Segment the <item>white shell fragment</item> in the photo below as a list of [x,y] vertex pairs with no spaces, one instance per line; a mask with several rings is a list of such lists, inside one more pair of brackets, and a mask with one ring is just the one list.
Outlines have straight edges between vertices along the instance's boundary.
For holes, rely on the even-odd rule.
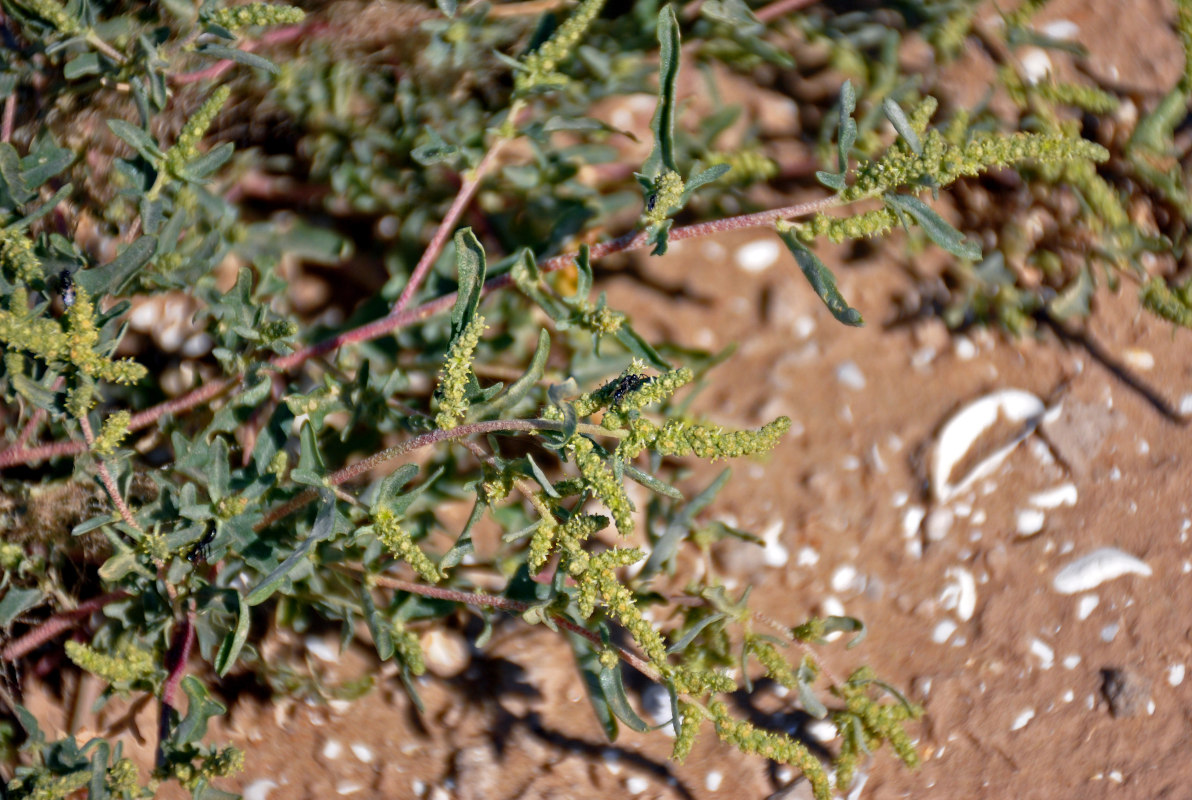
[[1029,503],[1039,509],[1053,509],[1062,506],[1075,506],[1078,496],[1077,487],[1072,483],[1065,483],[1054,488],[1030,495]]
[[971,619],[975,610],[977,598],[976,584],[972,573],[962,567],[950,567],[944,572],[948,581],[940,596],[940,603],[943,608],[949,610],[954,610],[958,619],[965,621]]
[[1072,594],[1092,589],[1104,582],[1128,574],[1147,576],[1152,575],[1152,570],[1145,562],[1116,548],[1101,548],[1071,561],[1056,574],[1053,583],[1054,590],[1062,594]]
[[[1032,393],[1016,389],[1003,389],[981,397],[960,410],[941,429],[932,458],[931,473],[932,485],[936,498],[941,502],[947,502],[981,478],[988,476],[1038,424],[1046,410],[1042,401]],[[1022,425],[1015,436],[973,467],[955,483],[951,483],[953,473],[982,435],[997,423],[999,418]]]
[[1033,708],[1027,708],[1019,713],[1011,724],[1010,731],[1016,731],[1026,726],[1035,716],[1035,712]]

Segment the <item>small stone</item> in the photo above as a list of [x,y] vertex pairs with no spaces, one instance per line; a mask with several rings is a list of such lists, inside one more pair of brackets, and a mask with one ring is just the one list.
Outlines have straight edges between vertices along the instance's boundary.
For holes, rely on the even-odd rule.
[[427,669],[433,674],[442,678],[449,678],[460,674],[467,666],[471,659],[468,643],[463,636],[455,632],[436,628],[428,631],[422,636],[420,641]]
[[1137,716],[1145,710],[1150,697],[1150,684],[1147,680],[1132,670],[1124,668],[1106,668],[1101,670],[1103,682],[1102,692],[1108,702],[1112,715],[1117,718],[1125,718]]

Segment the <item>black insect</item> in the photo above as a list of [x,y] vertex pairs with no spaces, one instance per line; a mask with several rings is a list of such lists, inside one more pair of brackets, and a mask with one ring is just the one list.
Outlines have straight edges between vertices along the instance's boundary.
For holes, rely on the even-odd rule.
[[63,269],[59,274],[58,279],[62,302],[66,308],[70,308],[74,304],[76,297],[75,285],[71,275],[68,270]]
[[657,203],[658,197],[657,193],[651,193],[648,197],[646,203],[646,211],[651,212],[654,210]]
[[206,563],[210,555],[210,546],[216,535],[215,529],[211,527],[203,536],[192,548],[187,555],[187,560],[193,564]]
[[653,378],[647,378],[640,375],[630,374],[621,378],[613,392],[611,400],[612,404],[619,404],[625,395],[638,389],[650,382]]

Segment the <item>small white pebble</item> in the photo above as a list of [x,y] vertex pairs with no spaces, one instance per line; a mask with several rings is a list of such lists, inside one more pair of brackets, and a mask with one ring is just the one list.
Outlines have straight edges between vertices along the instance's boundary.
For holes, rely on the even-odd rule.
[[960,336],[955,341],[953,346],[954,352],[957,358],[963,361],[968,361],[975,357],[977,353],[977,349],[973,342],[968,337]]
[[1041,669],[1046,670],[1052,668],[1054,661],[1054,650],[1044,642],[1037,638],[1031,640],[1030,648],[1030,652],[1039,659]]
[[897,509],[905,506],[909,499],[909,494],[904,491],[896,491],[891,496],[891,501],[893,508]]
[[1078,600],[1077,611],[1078,619],[1082,621],[1088,618],[1093,611],[1099,605],[1099,597],[1095,594],[1088,594],[1083,596]]
[[815,319],[808,315],[797,316],[792,324],[792,329],[797,338],[802,339],[806,339],[810,337],[816,328]]
[[674,727],[671,723],[672,711],[669,692],[661,684],[650,683],[642,693],[642,709],[655,725],[661,726],[660,731],[673,737],[675,736]]
[[723,774],[718,771],[714,770],[707,773],[705,777],[705,786],[708,791],[715,792],[720,788],[723,778]]
[[371,763],[374,759],[374,755],[371,749],[365,745],[360,743],[353,743],[350,748],[357,759],[363,763]]
[[[820,602],[820,611],[823,616],[845,616],[846,612],[843,604],[837,597],[829,596]],[[834,641],[840,638],[844,634],[840,631],[835,631],[828,634],[823,638],[827,641]]]
[[1081,662],[1081,656],[1077,654],[1070,654],[1064,658],[1061,662],[1065,669],[1072,670],[1076,668]]
[[336,784],[336,790],[339,795],[349,795],[361,791],[364,787],[363,785],[350,781],[341,781]]
[[806,732],[814,739],[822,743],[828,742],[836,738],[838,734],[836,725],[828,720],[817,720],[812,722],[806,726]]
[[971,519],[972,524],[977,525],[985,524],[987,518],[986,512],[982,509],[978,509],[973,512]]
[[936,509],[929,514],[926,520],[925,529],[928,540],[935,542],[945,539],[954,521],[954,514],[951,509],[945,507]]
[[838,365],[835,371],[836,377],[840,383],[848,388],[856,390],[864,389],[866,385],[866,380],[860,368],[853,361],[846,361]]
[[1032,85],[1036,84],[1051,73],[1053,68],[1051,60],[1045,51],[1036,47],[1029,47],[1024,50],[1020,58],[1020,62],[1026,80]]
[[257,779],[243,789],[243,800],[266,800],[271,790],[279,785],[276,782],[268,779]]
[[1179,685],[1183,682],[1185,675],[1185,664],[1174,664],[1169,667],[1167,679],[1169,684],[1174,687]]
[[923,507],[917,505],[913,505],[906,508],[903,515],[902,523],[903,533],[906,539],[916,535],[922,522],[926,515],[926,512]]
[[1058,19],[1043,24],[1041,30],[1048,37],[1059,40],[1074,40],[1077,36],[1079,32],[1079,28],[1077,24],[1070,20],[1064,19]]
[[1024,727],[1035,717],[1035,712],[1033,708],[1029,708],[1020,712],[1012,722],[1010,730],[1015,731]]
[[1074,701],[1074,690],[1068,689],[1061,696],[1061,701],[1067,703]]
[[945,572],[945,577],[948,581],[941,593],[939,598],[941,606],[947,610],[954,610],[958,619],[962,621],[967,621],[972,618],[977,600],[977,595],[975,579],[970,571],[961,567],[948,567]]
[[1112,781],[1118,783],[1122,783],[1124,779],[1123,774],[1118,770],[1113,770],[1108,773],[1107,777]]
[[1106,642],[1112,642],[1116,637],[1120,629],[1120,623],[1110,623],[1102,628],[1100,634],[1101,639]]
[[749,273],[759,273],[767,269],[777,262],[780,254],[779,244],[774,238],[766,238],[751,242],[739,248],[735,254],[735,261],[740,268]]
[[1031,495],[1029,499],[1030,504],[1040,509],[1052,509],[1062,506],[1073,506],[1077,502],[1078,494],[1076,486],[1071,483],[1066,483],[1050,489]]
[[606,764],[606,768],[612,775],[616,776],[622,771],[622,767],[620,763],[620,754],[611,748],[606,748],[602,754]]
[[934,642],[938,644],[942,644],[946,642],[956,630],[958,626],[957,623],[949,619],[939,621],[932,632],[931,637]]
[[334,760],[339,758],[343,751],[342,743],[335,739],[327,739],[322,750],[322,755],[329,760]]
[[835,592],[842,593],[852,588],[857,580],[857,571],[855,567],[846,564],[838,568],[833,574],[830,583],[831,587]]
[[427,787],[424,781],[416,778],[411,781],[412,790],[416,796],[421,797],[425,795]]
[[1045,515],[1042,511],[1035,509],[1021,509],[1017,511],[1016,520],[1016,526],[1017,534],[1021,537],[1029,537],[1034,535],[1041,531],[1045,523],[1046,519]]
[[1185,416],[1192,415],[1192,393],[1189,393],[1182,396],[1179,406],[1179,413]]
[[820,555],[813,547],[805,546],[798,551],[796,558],[796,562],[797,566],[815,566],[820,561]]
[[911,361],[911,366],[916,369],[922,370],[929,366],[936,356],[936,349],[927,345],[917,350],[912,354]]
[[314,656],[320,660],[329,663],[337,663],[340,657],[338,649],[329,644],[321,637],[313,636],[308,636],[304,641],[306,649]]
[[649,788],[649,782],[644,778],[638,776],[634,776],[627,779],[625,783],[625,787],[628,792],[633,795],[641,794]]
[[779,541],[784,528],[784,522],[779,519],[774,521],[760,534],[764,544],[763,557],[764,563],[771,567],[780,567],[785,566],[789,559],[789,551]]

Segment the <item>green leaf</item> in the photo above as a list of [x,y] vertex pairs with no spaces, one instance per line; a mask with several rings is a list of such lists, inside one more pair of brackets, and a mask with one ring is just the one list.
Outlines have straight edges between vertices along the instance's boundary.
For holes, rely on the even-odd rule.
[[68,183],[58,189],[50,199],[27,213],[10,227],[28,228],[33,223],[53,210],[67,197],[73,192],[73,185]]
[[189,700],[186,716],[179,725],[172,738],[176,744],[185,745],[201,740],[206,734],[208,721],[213,717],[226,713],[227,708],[214,699],[205,685],[191,674],[182,679],[182,688]]
[[236,596],[238,604],[238,615],[236,628],[227,634],[215,656],[214,665],[218,676],[222,678],[226,675],[237,659],[247,639],[250,627],[251,609],[244,596],[237,592]]
[[34,194],[26,183],[20,168],[20,158],[15,148],[7,142],[0,142],[0,179],[5,184],[4,188],[13,202],[17,204],[23,204],[33,198]]
[[51,178],[61,173],[75,162],[78,157],[75,152],[69,149],[50,145],[41,148],[36,152],[21,160],[22,178],[27,185],[35,188],[40,187]]
[[281,585],[288,575],[296,569],[307,557],[317,543],[332,536],[335,528],[335,495],[329,490],[325,489],[320,492],[320,507],[315,521],[310,533],[287,558],[276,567],[255,587],[251,590],[246,599],[247,604],[251,606],[258,605],[268,599]]
[[679,205],[685,206],[696,190],[717,180],[731,170],[730,164],[717,164],[703,170],[686,181]]
[[198,183],[203,181],[213,174],[231,158],[235,150],[234,144],[230,142],[224,142],[202,155],[187,163],[180,172],[181,176],[187,180]]
[[541,329],[539,335],[537,345],[530,364],[525,373],[507,388],[504,393],[485,404],[475,407],[472,416],[478,419],[491,416],[497,417],[513,408],[527,396],[543,377],[550,350],[550,337],[547,329]]
[[842,182],[847,175],[851,151],[856,141],[858,133],[857,125],[853,117],[856,107],[856,95],[850,80],[846,80],[841,89],[839,104],[838,139],[838,172]]
[[630,354],[647,362],[656,369],[663,370],[671,370],[672,366],[643,338],[628,324],[622,324],[615,334],[616,338],[626,349]]
[[280,70],[274,63],[260,56],[239,49],[213,44],[204,44],[197,49],[198,53],[218,59],[231,61],[252,67],[262,69],[276,75]]
[[379,486],[370,508],[370,514],[375,514],[381,510],[388,510],[396,514],[395,506],[404,486],[415,478],[419,472],[419,466],[412,464],[403,464],[383,479]]
[[115,135],[131,147],[145,160],[155,165],[163,158],[163,154],[155,140],[144,130],[122,119],[112,119],[107,121],[108,126]]
[[459,147],[446,143],[434,129],[427,127],[426,133],[430,141],[414,148],[410,154],[415,161],[424,166],[429,166],[454,159],[459,155]]
[[630,705],[623,685],[620,665],[612,669],[601,668],[599,675],[599,682],[603,696],[613,714],[622,722],[636,732],[643,733],[651,731],[651,726],[642,719]]
[[678,489],[626,463],[623,467],[624,474],[654,492],[673,499],[682,501],[684,497]]
[[40,604],[46,595],[40,589],[34,588],[24,589],[11,586],[0,601],[0,629],[7,629],[22,614]]
[[484,250],[470,227],[456,233],[454,240],[456,251],[456,264],[458,280],[458,293],[451,317],[453,338],[465,329],[475,315],[481,298],[486,272],[486,260]]
[[112,261],[100,267],[77,272],[74,277],[75,282],[83,287],[94,299],[106,294],[120,294],[136,275],[153,257],[156,253],[158,242],[156,236],[142,236],[130,244]]
[[666,170],[679,171],[675,161],[674,128],[676,109],[676,84],[680,63],[680,42],[678,25],[673,8],[667,4],[658,15],[657,35],[660,45],[659,72],[659,89],[658,104],[650,126],[654,136],[654,147],[641,169],[641,173],[653,179]]
[[436,0],[436,4],[442,13],[449,17],[455,17],[458,7],[458,0]]
[[[439,563],[440,570],[452,569],[460,563],[464,557],[474,552],[474,546],[470,531],[483,516],[488,506],[479,496],[464,527],[453,546],[444,554]],[[477,647],[482,646],[478,639]],[[491,625],[487,617],[486,624]]]
[[967,239],[949,223],[920,199],[912,195],[888,193],[883,198],[887,206],[897,214],[905,227],[906,223],[905,216],[911,216],[933,242],[953,255],[974,261],[979,260],[981,256],[981,247],[977,242]]
[[9,377],[12,386],[22,398],[37,408],[53,412],[57,394],[49,388],[21,373],[12,373]]
[[1085,317],[1091,312],[1091,299],[1095,291],[1095,286],[1088,269],[1080,270],[1076,279],[1058,295],[1050,300],[1047,307],[1049,312],[1058,319],[1063,320],[1075,317]]
[[383,661],[387,661],[392,658],[395,651],[395,645],[392,634],[391,623],[379,611],[376,606],[369,587],[366,583],[361,583],[361,600],[369,630],[379,657]]
[[567,636],[570,641],[587,695],[596,717],[610,742],[616,741],[619,731],[618,721],[605,697],[601,683],[601,675],[603,668],[599,661],[598,654],[589,641],[573,633],[568,632]]
[[921,141],[902,108],[891,98],[887,97],[883,101],[882,107],[885,115],[899,135],[916,155],[922,155],[922,145]]
[[807,280],[828,309],[838,321],[851,326],[860,326],[864,324],[861,314],[855,309],[851,307],[839,291],[833,274],[820,259],[799,240],[793,227],[780,224],[776,227],[778,234],[794,257]]
[[73,80],[83,76],[97,74],[101,71],[101,63],[98,53],[85,52],[69,60],[64,66],[63,73],[67,80]]
[[721,612],[717,612],[703,618],[684,632],[685,633],[667,649],[668,654],[674,654],[683,650],[705,629],[709,626],[727,619],[727,614]]

